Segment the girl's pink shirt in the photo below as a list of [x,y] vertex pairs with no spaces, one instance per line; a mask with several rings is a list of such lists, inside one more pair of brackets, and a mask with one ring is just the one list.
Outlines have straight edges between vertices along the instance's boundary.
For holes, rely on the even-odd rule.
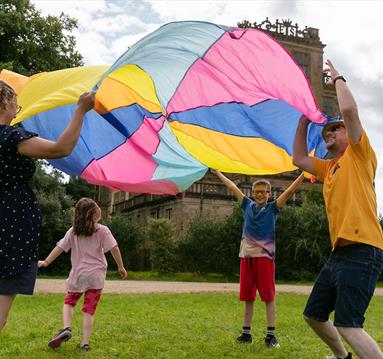
[[103,289],[107,268],[107,263],[105,253],[109,251],[118,244],[107,226],[98,224],[96,232],[90,236],[78,236],[74,234],[73,227],[69,229],[63,239],[56,244],[67,253],[71,249],[71,263],[72,267],[67,282],[67,290],[71,292],[84,292],[90,289]]

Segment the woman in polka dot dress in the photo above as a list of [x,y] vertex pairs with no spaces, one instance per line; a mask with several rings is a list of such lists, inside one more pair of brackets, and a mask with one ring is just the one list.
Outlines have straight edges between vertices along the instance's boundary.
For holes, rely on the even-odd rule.
[[16,94],[13,89],[4,82],[0,80],[0,332],[4,326],[12,304],[17,294],[33,295],[37,271],[38,247],[41,225],[41,212],[35,196],[27,183],[35,172],[35,165],[32,158],[47,158],[52,159],[67,156],[71,153],[76,144],[79,137],[85,113],[94,107],[94,94],[86,93],[80,96],[72,120],[56,142],[47,140],[37,137],[37,134],[29,132],[21,127],[9,126],[21,108],[18,106]]

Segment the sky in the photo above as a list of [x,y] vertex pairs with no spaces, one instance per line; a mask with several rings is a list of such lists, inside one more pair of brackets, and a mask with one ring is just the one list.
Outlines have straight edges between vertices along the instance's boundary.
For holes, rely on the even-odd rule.
[[100,65],[111,64],[133,44],[165,23],[182,20],[202,20],[224,25],[236,26],[238,22],[245,20],[260,23],[268,17],[271,22],[284,19],[291,19],[293,23],[298,23],[302,30],[305,26],[318,28],[321,40],[326,46],[324,50],[324,60],[330,58],[338,70],[346,79],[358,103],[360,118],[378,157],[378,166],[376,182],[379,213],[383,213],[383,46],[383,32],[381,28],[381,16],[383,12],[383,1],[322,1],[318,0],[304,1],[265,1],[247,0],[224,1],[184,0],[174,1],[157,0],[151,1],[141,0],[32,0],[36,8],[44,14],[58,15],[62,12],[78,19],[78,29],[74,32],[77,42],[77,50],[83,55],[85,65]]

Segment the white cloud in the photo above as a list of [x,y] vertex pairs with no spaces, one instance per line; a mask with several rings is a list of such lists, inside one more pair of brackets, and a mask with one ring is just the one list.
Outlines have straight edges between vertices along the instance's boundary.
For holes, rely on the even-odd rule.
[[83,1],[75,0],[35,0],[31,2],[33,2],[38,10],[41,10],[43,14],[60,15],[62,12],[70,16],[75,17],[81,22],[85,21],[88,18],[92,18],[96,14],[106,10],[107,7],[105,1],[101,0],[81,0]]
[[136,17],[123,14],[113,16],[111,15],[93,20],[86,27],[88,31],[93,31],[101,33],[111,34],[121,34],[123,37],[128,31],[132,32],[136,31],[137,32],[141,31],[148,26]]
[[145,36],[152,32],[158,28],[158,25],[151,24],[153,25],[149,26],[148,26],[146,31],[144,32],[122,36],[117,39],[111,44],[110,51],[114,54],[116,55],[115,58],[116,59],[126,51],[133,45]]
[[112,64],[115,60],[115,56],[111,56],[109,48],[106,43],[105,38],[101,34],[94,32],[82,32],[81,36],[77,35],[77,50],[81,53],[84,58],[84,63],[87,65],[97,65]]
[[147,1],[151,6],[154,11],[158,14],[162,22],[166,22],[186,20],[196,20],[201,19],[205,21],[212,21],[223,12],[227,4],[225,1],[217,1],[186,0],[182,1]]

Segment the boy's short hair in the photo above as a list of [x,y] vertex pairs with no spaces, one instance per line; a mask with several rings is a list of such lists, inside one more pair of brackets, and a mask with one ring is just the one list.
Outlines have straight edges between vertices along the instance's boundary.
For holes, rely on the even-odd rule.
[[252,191],[254,191],[255,186],[260,185],[265,185],[267,186],[269,191],[271,191],[271,184],[268,180],[264,179],[258,179],[260,180],[256,180],[253,184],[252,187]]

